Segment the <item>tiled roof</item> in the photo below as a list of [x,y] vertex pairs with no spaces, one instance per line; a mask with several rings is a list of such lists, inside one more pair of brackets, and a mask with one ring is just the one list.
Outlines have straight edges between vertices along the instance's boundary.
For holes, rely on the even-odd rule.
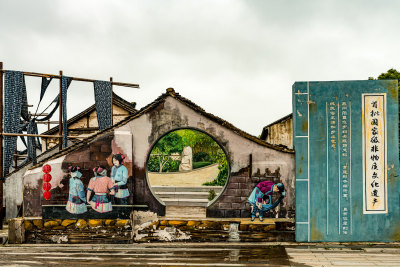
[[166,98],[170,96],[186,105],[199,113],[204,116],[226,128],[227,128],[233,131],[237,134],[245,138],[258,144],[281,152],[293,154],[294,150],[279,146],[274,145],[266,142],[239,129],[228,122],[210,113],[205,112],[205,110],[188,99],[181,96],[175,92],[173,88],[168,88],[165,93],[160,96],[152,102],[133,114],[121,121],[110,127],[96,133],[80,141],[75,144],[60,151],[47,158],[43,159],[30,169],[39,167],[48,161],[57,158],[84,147],[89,143],[98,137],[112,132],[116,128],[120,127],[156,108],[162,103],[164,102]]
[[[125,100],[119,96],[117,94],[113,93],[113,104],[122,108],[126,110],[131,114],[135,113],[137,111],[135,108],[136,103],[131,103]],[[95,105],[93,105],[88,108],[80,113],[69,119],[67,122],[68,125],[72,124],[78,121],[84,117],[91,113],[96,109]],[[58,132],[59,127],[58,125],[54,127],[45,132],[41,133],[44,135],[48,135],[57,134]]]

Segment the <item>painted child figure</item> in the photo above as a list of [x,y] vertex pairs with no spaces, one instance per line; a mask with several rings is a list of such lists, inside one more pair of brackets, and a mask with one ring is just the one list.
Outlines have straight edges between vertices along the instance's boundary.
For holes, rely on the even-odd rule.
[[115,201],[115,204],[123,205],[127,205],[128,203],[128,198],[130,195],[129,190],[127,186],[128,175],[128,171],[127,168],[122,164],[124,164],[125,156],[120,153],[116,153],[118,154],[113,155],[112,159],[113,163],[113,166],[111,170],[111,178],[115,184],[114,188],[116,192],[114,197]]
[[[107,195],[109,192],[111,195],[115,194],[113,181],[107,176],[107,171],[104,167],[100,166],[93,169],[95,177],[91,178],[88,186],[87,197],[87,202],[89,202],[93,210],[94,210],[100,213],[103,213],[112,211],[112,205]],[[95,194],[91,200],[90,199],[92,191]]]
[[68,201],[66,206],[66,210],[71,213],[74,214],[81,214],[87,212],[87,208],[86,204],[84,186],[81,180],[80,179],[82,175],[80,171],[80,167],[76,166],[70,166],[69,169],[71,178],[69,180],[69,194]]
[[[248,200],[252,206],[251,221],[255,221],[254,220],[258,211],[260,221],[263,221],[263,214],[268,211],[275,208],[281,201],[286,195],[285,189],[282,183],[275,184],[270,181],[263,181],[258,183],[249,197]],[[272,193],[279,193],[281,194],[278,200],[272,204]]]

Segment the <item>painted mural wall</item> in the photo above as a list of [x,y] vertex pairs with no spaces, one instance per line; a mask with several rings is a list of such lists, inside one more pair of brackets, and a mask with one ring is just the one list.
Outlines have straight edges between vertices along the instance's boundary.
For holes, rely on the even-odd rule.
[[[129,209],[134,205],[145,205],[151,211],[155,212],[159,215],[165,215],[166,207],[152,188],[149,176],[148,161],[157,142],[164,136],[176,130],[186,129],[192,131],[204,133],[215,141],[224,153],[229,171],[225,185],[216,185],[222,187],[217,196],[207,203],[205,207],[205,216],[212,217],[251,217],[251,205],[249,201],[249,197],[258,183],[266,181],[272,182],[269,186],[271,199],[260,200],[262,205],[273,204],[282,196],[280,191],[274,191],[271,186],[280,183],[285,187],[285,196],[279,205],[267,213],[266,217],[294,217],[294,155],[293,151],[273,147],[242,132],[217,117],[206,113],[194,104],[171,91],[169,91],[129,120],[121,123],[112,129],[101,133],[93,139],[89,140],[86,144],[79,144],[47,160],[35,168],[28,171],[24,177],[24,216],[41,216],[43,206],[66,205],[71,195],[69,185],[71,178],[70,166],[79,166],[81,175],[79,179],[84,187],[84,191],[87,195],[87,188],[94,176],[93,168],[103,166],[107,177],[111,177],[113,165],[113,155],[120,153],[126,157],[124,164],[128,173],[126,186],[129,192],[127,203]],[[41,169],[43,163],[52,165],[51,196],[50,200],[44,200],[43,195],[43,173]],[[186,156],[191,154],[189,150],[181,150],[167,156],[180,158],[181,163]],[[111,182],[108,187],[107,197],[115,193]],[[223,167],[220,162],[215,162],[218,171],[217,178],[219,173],[219,167]],[[193,147],[191,158],[193,162]],[[212,168],[212,165],[203,166]]]

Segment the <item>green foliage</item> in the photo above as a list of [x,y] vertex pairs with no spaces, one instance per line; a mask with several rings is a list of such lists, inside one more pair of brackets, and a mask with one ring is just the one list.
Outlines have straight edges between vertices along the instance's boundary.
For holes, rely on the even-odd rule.
[[199,152],[195,154],[194,154],[193,158],[193,162],[204,162],[211,161],[211,159],[209,155],[205,152]]
[[167,172],[171,172],[178,171],[179,167],[179,161],[175,161],[171,159],[170,155],[173,153],[181,153],[184,147],[181,136],[177,135],[175,132],[171,132],[160,139],[153,148],[150,155],[150,158],[147,164],[149,172],[150,171]]
[[193,162],[193,169],[196,169],[211,165],[213,163],[209,162]]
[[156,151],[161,153],[164,154],[169,155],[172,153],[176,153],[174,152],[181,153],[183,150],[184,146],[183,142],[182,137],[175,133],[176,132],[171,132],[160,139],[154,147],[152,152],[156,150]]
[[194,155],[200,152],[203,152],[209,155],[213,163],[218,162],[215,155],[221,152],[224,154],[222,150],[218,144],[208,135],[201,132],[189,129],[184,129],[173,132],[181,136],[184,144],[184,146],[190,146],[192,149]]
[[181,129],[170,133],[161,138],[153,148],[149,159],[147,165],[148,170],[152,172],[175,172],[179,170],[180,161],[175,161],[170,157],[172,153],[181,153],[184,147],[189,146],[192,148],[193,155],[193,168],[195,169],[210,165],[215,163],[219,163],[219,173],[216,179],[210,183],[206,183],[205,185],[215,185],[224,186],[228,176],[228,165],[225,153],[219,145],[209,136],[199,131],[188,129]]
[[400,73],[395,69],[392,68],[390,69],[385,73],[381,73],[378,77],[378,80],[385,80],[387,79],[400,80]]
[[[162,172],[178,172],[179,170],[180,161],[178,160],[173,160],[169,159],[165,164],[162,169]],[[150,157],[147,163],[147,165],[148,171],[153,172],[160,172],[160,164],[159,157]]]
[[147,167],[148,171],[153,172],[159,172],[160,168],[159,158],[157,157],[150,156],[148,161],[147,162]]
[[216,193],[212,188],[209,192],[208,200],[211,201],[216,197]]
[[226,164],[222,166],[217,167],[219,168],[219,172],[217,178],[215,179],[211,182],[207,182],[202,185],[209,186],[224,186],[226,183],[229,172],[228,169],[228,165]]
[[[398,85],[400,90],[400,72],[399,72],[395,69],[391,68],[385,73],[381,73],[378,77],[377,79],[380,80],[387,80],[389,79],[394,80],[398,80],[399,84]],[[374,78],[372,77],[367,78],[370,80],[374,80]]]
[[[400,91],[400,73],[395,69],[391,68],[385,73],[381,73],[378,77],[377,79],[380,80],[385,80],[389,79],[394,80],[398,80],[398,88]],[[374,78],[372,77],[367,78],[370,80],[374,80]],[[399,96],[399,101],[400,99],[400,94]],[[399,107],[400,105],[400,100],[399,102]]]

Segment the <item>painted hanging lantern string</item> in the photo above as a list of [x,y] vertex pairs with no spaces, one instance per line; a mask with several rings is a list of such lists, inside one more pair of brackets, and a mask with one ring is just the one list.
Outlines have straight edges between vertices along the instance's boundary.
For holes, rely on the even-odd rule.
[[47,164],[43,166],[42,171],[44,172],[43,179],[43,186],[42,186],[44,191],[43,196],[46,200],[49,200],[51,198],[51,194],[50,189],[51,191],[51,185],[49,182],[51,181],[52,177],[50,173],[51,171],[51,166]]

